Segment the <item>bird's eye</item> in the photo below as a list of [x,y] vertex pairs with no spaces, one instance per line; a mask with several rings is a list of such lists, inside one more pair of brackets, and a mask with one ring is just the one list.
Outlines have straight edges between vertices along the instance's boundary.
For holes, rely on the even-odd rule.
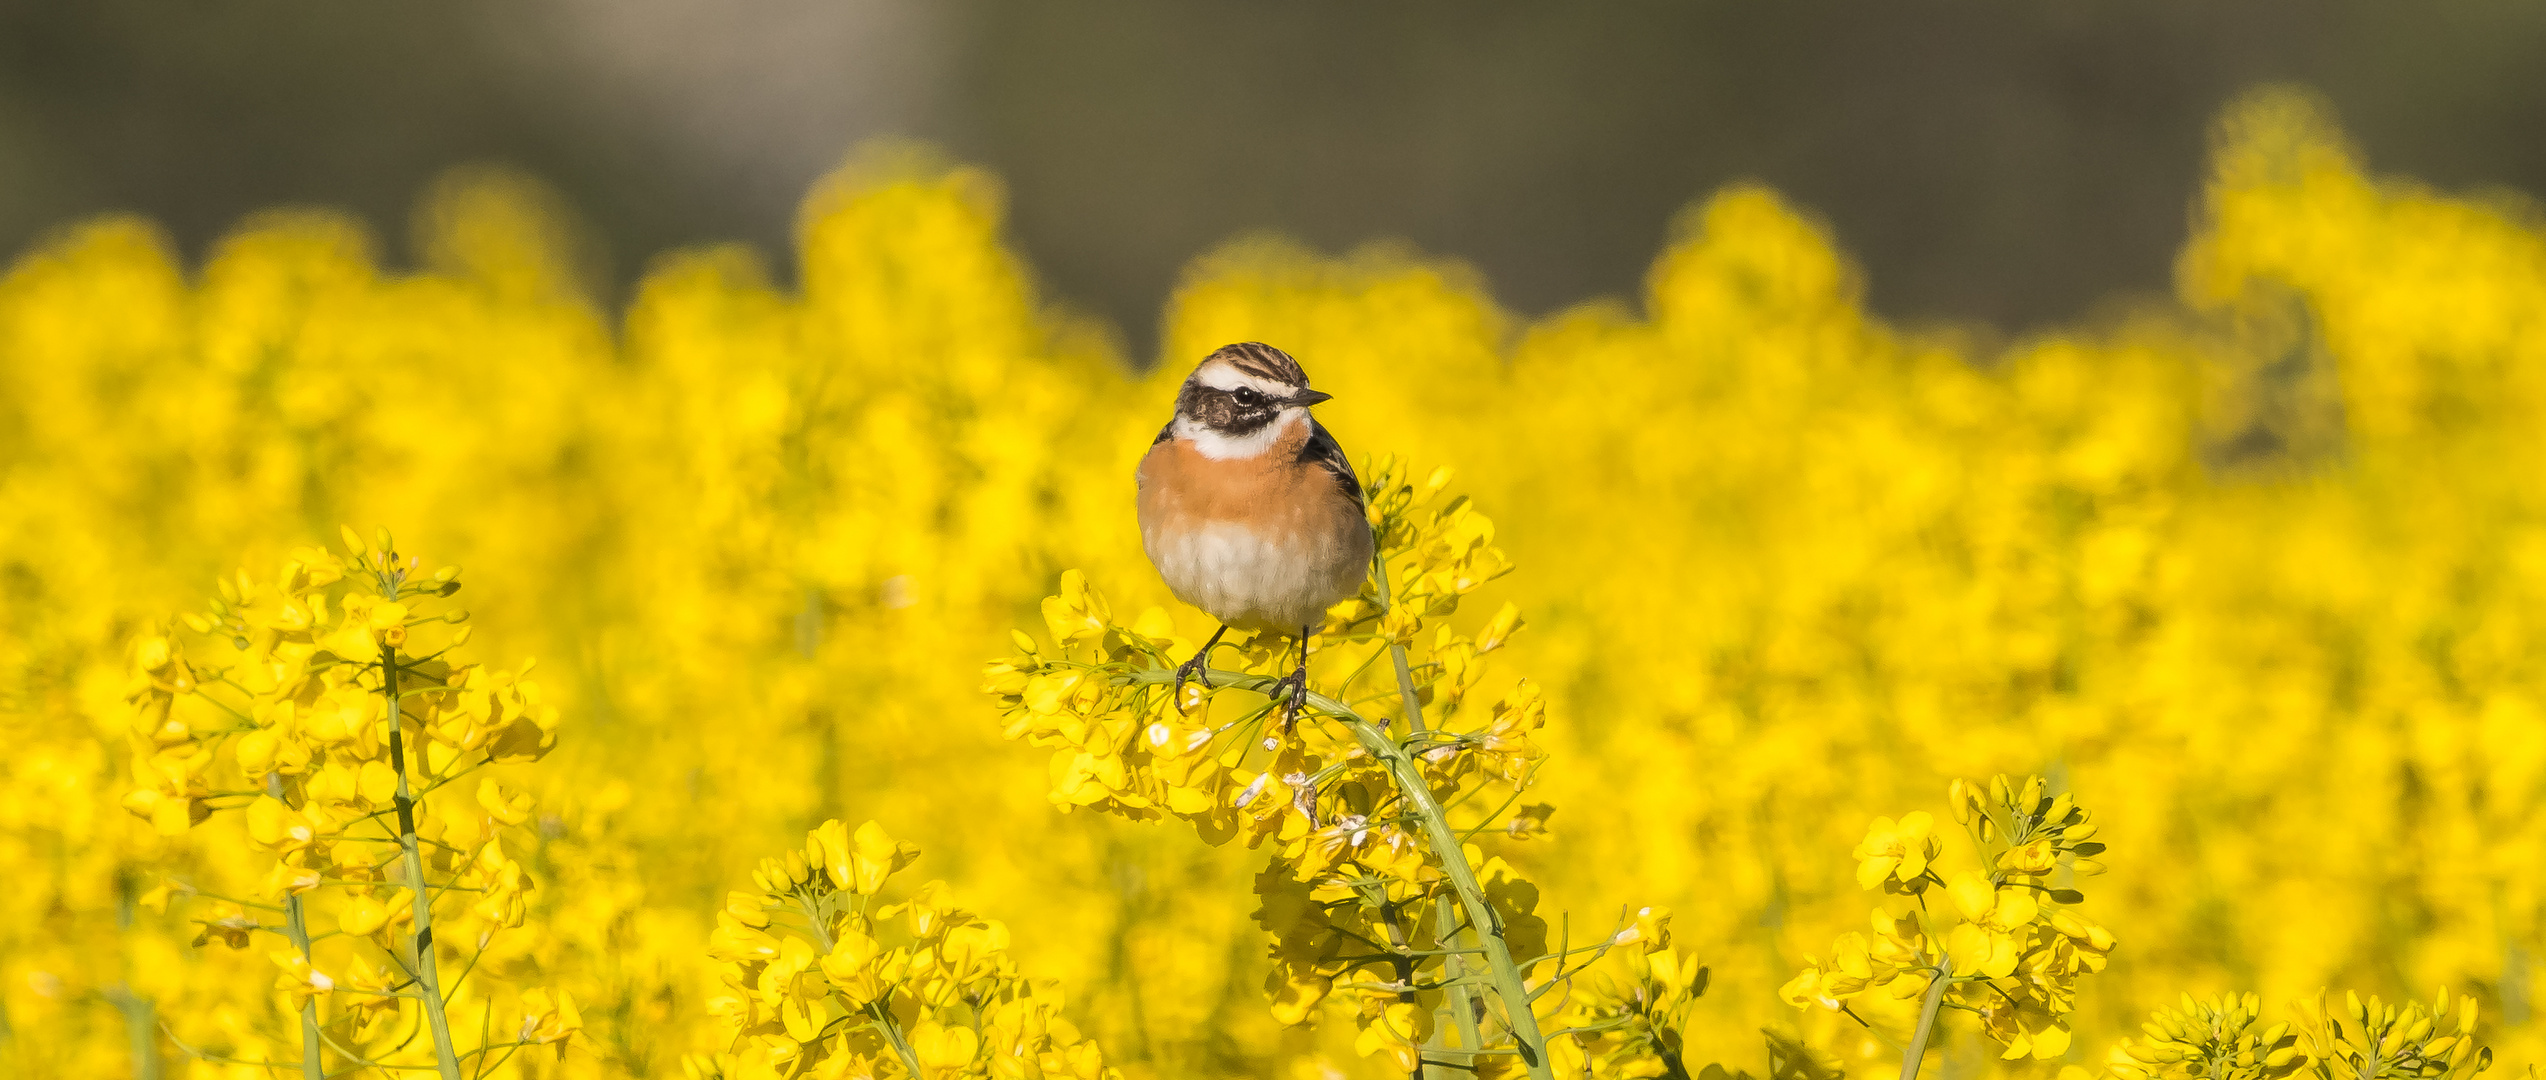
[[1242,406],[1253,408],[1262,404],[1266,400],[1262,394],[1251,388],[1240,387],[1232,392],[1233,399]]

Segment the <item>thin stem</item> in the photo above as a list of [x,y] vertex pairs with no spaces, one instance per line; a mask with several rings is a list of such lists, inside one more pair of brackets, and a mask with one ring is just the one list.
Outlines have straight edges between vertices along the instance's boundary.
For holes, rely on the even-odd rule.
[[[1413,733],[1420,733],[1427,730],[1421,711],[1418,692],[1413,683],[1410,665],[1403,645],[1392,637],[1387,648],[1390,655],[1404,712]],[[1384,554],[1375,554],[1373,558],[1373,574],[1383,611],[1393,611],[1392,587],[1390,583]]]
[[[1486,942],[1487,956],[1498,980],[1511,976],[1500,990],[1516,1036],[1523,1036],[1524,1060],[1534,1078],[1548,1075],[1543,1043],[1536,1039],[1535,1020],[1528,995],[1513,996],[1513,987],[1523,986],[1500,931],[1500,923],[1477,904],[1470,904],[1470,927],[1495,927],[1496,933],[1478,935]],[[1439,852],[1446,866],[1458,866],[1453,882],[1464,876],[1467,882],[1460,890],[1463,901],[1476,892],[1472,873],[1465,867],[1464,844],[1470,834],[1450,834],[1446,811],[1435,805],[1419,767],[1400,776],[1400,788],[1407,788],[1406,775],[1412,778],[1411,788],[1422,792],[1418,806],[1424,819],[1423,823],[1437,849],[1447,846]],[[1410,733],[1421,734],[1427,730],[1404,644],[1391,637],[1387,646]],[[1465,985],[1453,986],[1447,1000],[1460,1026],[1463,1048],[1474,1051],[1483,1046]],[[1383,610],[1393,611],[1392,589],[1384,555],[1374,554],[1373,574]],[[1442,897],[1435,919],[1446,935],[1456,921],[1448,898]],[[1445,961],[1453,981],[1464,974],[1461,959],[1454,954]],[[1405,793],[1410,800],[1417,798],[1411,789]],[[1397,756],[1410,762],[1400,748]]]
[[[132,990],[129,984],[130,963],[128,959],[122,965],[128,978],[105,991],[105,998],[123,1014],[131,1055],[134,1080],[160,1080],[162,1069],[157,1042],[158,1021],[156,1017],[155,1001]],[[136,920],[137,900],[133,894],[133,882],[130,875],[119,873],[117,877],[119,897],[117,911],[119,929],[129,934]]]
[[[1384,986],[1361,984],[1356,988],[1394,990],[1400,1002],[1411,1004],[1417,999],[1414,983],[1414,963],[1411,957],[1400,956],[1392,961],[1391,966],[1396,979]],[[1383,902],[1380,907],[1380,915],[1393,949],[1401,952],[1411,948],[1410,936],[1404,925],[1400,908],[1395,903]],[[1422,1064],[1418,1049],[1418,1065],[1413,1071],[1414,1080],[1438,1080],[1437,1076]]]
[[[302,1040],[301,1070],[305,1080],[323,1080],[324,1073],[321,1049],[321,1038],[315,994],[304,998],[299,1009]],[[314,966],[315,962],[306,920],[305,900],[300,892],[290,892],[285,900],[286,934],[305,962]],[[280,800],[284,794],[282,775],[269,771],[265,783],[266,794]]]
[[1936,1021],[1945,991],[1950,982],[1950,958],[1941,959],[1925,995],[1917,1026],[1906,1049],[1900,1080],[1916,1080]]
[[[1380,726],[1332,698],[1309,692],[1308,705],[1343,722],[1366,752],[1386,766],[1402,799],[1412,810],[1460,901],[1471,926],[1479,929],[1478,942],[1487,959],[1496,995],[1504,1004],[1505,1019],[1531,1080],[1554,1080],[1537,1022],[1530,1008],[1526,979],[1511,955],[1500,918],[1484,894],[1458,834],[1431,793],[1419,763]],[[1212,670],[1220,684],[1268,693],[1276,680],[1250,672]],[[1120,673],[1116,677],[1130,684],[1155,685],[1173,680],[1171,669],[1145,669]]]
[[397,784],[394,799],[399,829],[399,837],[413,903],[412,972],[423,992],[423,1004],[435,1044],[437,1069],[444,1080],[460,1080],[461,1075],[444,1003],[446,999],[440,982],[431,919],[432,892],[427,886],[413,814],[414,798],[411,793],[402,740],[403,720],[400,698],[400,669],[394,647],[383,643],[381,665],[389,726],[389,746]]
[[[1447,998],[1460,1034],[1461,1048],[1470,1051],[1480,1050],[1482,1046],[1473,997],[1464,980],[1466,974],[1462,951],[1453,949],[1445,959],[1446,970],[1451,987]],[[1439,897],[1437,901],[1435,916],[1436,937],[1447,939],[1458,933],[1455,908],[1449,897]]]
[[887,996],[869,1004],[868,1010],[902,1061],[912,1080],[920,1080],[925,1074],[915,1054],[890,1011],[888,990]]

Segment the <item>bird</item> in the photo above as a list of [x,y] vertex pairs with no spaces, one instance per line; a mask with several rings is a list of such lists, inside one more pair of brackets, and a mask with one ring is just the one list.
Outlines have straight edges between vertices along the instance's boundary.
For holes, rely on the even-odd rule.
[[1307,703],[1307,640],[1331,605],[1357,595],[1371,567],[1375,541],[1366,514],[1365,492],[1341,445],[1309,411],[1333,395],[1313,389],[1299,362],[1278,347],[1251,341],[1225,345],[1205,356],[1179,387],[1171,420],[1161,429],[1136,470],[1138,520],[1145,551],[1174,596],[1220,620],[1221,626],[1195,655],[1177,668],[1171,692],[1182,709],[1182,688],[1189,678],[1209,687],[1206,658],[1231,628],[1297,635],[1300,663],[1268,693],[1283,706],[1286,731]]

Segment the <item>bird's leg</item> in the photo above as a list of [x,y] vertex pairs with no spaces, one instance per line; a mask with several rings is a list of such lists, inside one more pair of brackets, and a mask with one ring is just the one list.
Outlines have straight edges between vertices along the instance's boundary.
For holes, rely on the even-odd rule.
[[1186,711],[1182,694],[1182,688],[1188,677],[1199,682],[1207,689],[1211,688],[1207,677],[1207,657],[1229,628],[1224,623],[1192,658],[1177,667],[1171,693],[1180,714]]
[[1286,736],[1295,725],[1298,716],[1305,706],[1308,693],[1306,663],[1309,636],[1314,627],[1302,626],[1299,636],[1299,662],[1294,671],[1278,680],[1268,695],[1283,707],[1282,731]]

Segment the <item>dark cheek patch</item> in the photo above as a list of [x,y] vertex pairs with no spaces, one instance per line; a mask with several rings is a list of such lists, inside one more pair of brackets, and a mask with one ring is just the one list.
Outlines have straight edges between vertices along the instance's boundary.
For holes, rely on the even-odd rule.
[[1232,436],[1244,436],[1262,428],[1274,418],[1278,410],[1266,408],[1249,410],[1239,405],[1231,392],[1197,385],[1189,384],[1180,394],[1179,406],[1183,414],[1218,432]]

